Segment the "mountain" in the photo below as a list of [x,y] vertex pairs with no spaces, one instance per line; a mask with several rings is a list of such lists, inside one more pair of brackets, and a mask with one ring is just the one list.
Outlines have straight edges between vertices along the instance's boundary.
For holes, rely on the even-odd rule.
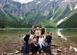
[[[39,25],[43,24],[47,26],[54,27],[61,27],[59,26],[60,24],[57,26],[56,25],[60,20],[65,18],[66,17],[71,13],[77,8],[76,5],[77,1],[75,0],[76,1],[72,0],[74,1],[70,0],[65,1],[67,0],[34,0],[31,2],[24,4],[22,4],[18,2],[16,2],[12,0],[0,0],[0,11],[1,9],[0,15],[1,17],[0,16],[0,21],[5,19],[1,19],[5,17],[8,18],[5,20],[9,20],[7,22],[11,24],[13,22],[14,23],[12,27],[25,27],[23,26],[27,27],[29,25],[30,26],[34,24],[35,25]],[[14,26],[15,23],[17,26]],[[1,14],[5,14],[3,16]],[[8,26],[10,25],[8,24],[7,24]],[[2,25],[1,23],[0,25]],[[8,16],[10,17],[7,17]],[[6,27],[6,24],[5,25]]]
[[18,17],[13,16],[1,9],[0,10],[0,28],[4,28],[11,27],[17,27],[18,21],[17,17],[18,19]]
[[63,28],[70,28],[68,27],[73,28],[77,28],[77,9],[76,12],[75,10],[73,14],[69,16],[69,19],[63,22],[59,25],[58,26],[58,27]]

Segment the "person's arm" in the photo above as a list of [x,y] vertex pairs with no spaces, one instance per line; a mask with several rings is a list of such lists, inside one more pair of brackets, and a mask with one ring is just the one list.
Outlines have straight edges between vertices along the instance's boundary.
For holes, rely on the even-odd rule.
[[26,39],[26,35],[25,34],[24,41],[26,41],[27,37]]
[[28,34],[26,34],[25,38],[24,36],[24,41],[28,43],[30,35]]
[[29,39],[29,44],[33,43],[33,40],[31,39]]
[[47,41],[47,35],[45,38],[45,41]]
[[34,36],[30,36],[29,40],[29,44],[33,43],[33,40]]
[[52,36],[50,38],[52,41]]

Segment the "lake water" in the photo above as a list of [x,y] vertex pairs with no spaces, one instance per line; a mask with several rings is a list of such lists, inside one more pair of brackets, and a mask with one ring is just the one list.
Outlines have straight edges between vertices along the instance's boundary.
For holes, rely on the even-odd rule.
[[66,36],[67,40],[68,40],[72,43],[70,44],[74,44],[77,45],[77,28],[71,28],[73,29],[65,28],[67,29],[62,29],[61,32],[64,36],[65,38]]

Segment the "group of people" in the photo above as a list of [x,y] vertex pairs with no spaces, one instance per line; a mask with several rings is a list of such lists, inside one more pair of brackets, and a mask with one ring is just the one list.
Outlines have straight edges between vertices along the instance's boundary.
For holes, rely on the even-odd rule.
[[34,25],[33,25],[29,33],[26,34],[24,38],[24,44],[22,48],[22,51],[23,55],[35,55],[46,54],[44,55],[48,54],[51,55],[52,54],[51,51],[51,47],[52,37],[52,33],[50,32],[46,32],[46,29],[43,24],[40,29],[40,27],[36,27],[36,29]]

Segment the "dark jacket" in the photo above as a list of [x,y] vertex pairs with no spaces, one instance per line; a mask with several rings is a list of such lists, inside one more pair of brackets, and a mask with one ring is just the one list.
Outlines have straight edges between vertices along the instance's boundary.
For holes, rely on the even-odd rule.
[[30,35],[28,34],[26,34],[24,38],[24,41],[28,44],[29,39]]
[[51,44],[52,36],[51,35],[47,35],[46,38],[46,43]]
[[30,35],[28,34],[26,34],[24,38],[25,43],[23,44],[22,48],[21,52],[22,50],[22,53],[29,53],[29,43],[28,43]]

